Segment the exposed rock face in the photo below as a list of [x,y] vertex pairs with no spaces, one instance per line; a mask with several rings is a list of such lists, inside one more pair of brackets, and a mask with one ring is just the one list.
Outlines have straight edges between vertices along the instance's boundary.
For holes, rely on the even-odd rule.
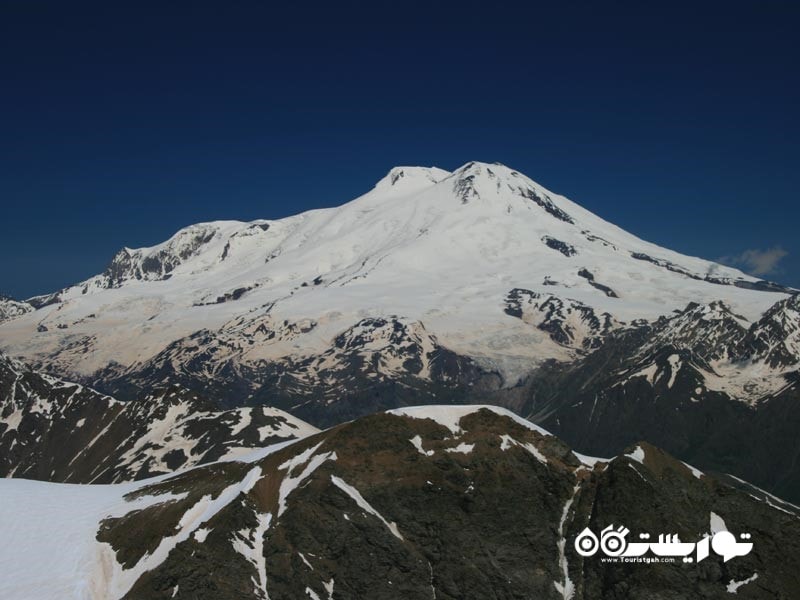
[[23,315],[34,310],[34,307],[30,304],[26,302],[21,302],[17,301],[12,298],[0,294],[0,322],[12,319]]
[[543,236],[542,240],[548,247],[561,253],[567,257],[575,256],[577,252],[574,247],[570,244],[549,236]]
[[178,387],[163,389],[131,402],[123,403],[81,385],[66,382],[31,370],[21,363],[0,354],[0,476],[74,483],[105,483],[136,480],[244,453],[268,444],[304,436],[318,430],[277,409],[262,407],[223,411],[194,392]]
[[171,381],[187,387],[203,387],[204,393],[224,404],[265,404],[283,409],[317,426],[328,426],[381,410],[426,402],[464,402],[466,396],[502,386],[499,375],[486,370],[470,359],[448,350],[420,323],[392,316],[385,318],[365,318],[334,338],[329,348],[319,353],[273,360],[246,360],[247,353],[260,346],[287,342],[301,337],[318,326],[315,321],[279,322],[267,318],[245,323],[236,322],[218,332],[205,331],[171,345],[152,360],[129,371],[104,376],[95,384],[121,398],[135,397],[137,389],[147,389],[164,381]]
[[[800,586],[800,524],[798,509],[737,482],[727,482],[697,471],[645,443],[610,461],[598,461],[574,454],[562,441],[501,409],[473,407],[422,407],[362,418],[240,462],[215,463],[171,477],[103,490],[108,504],[89,502],[98,517],[87,525],[96,538],[69,577],[76,579],[91,571],[93,589],[104,598],[149,599],[186,598],[294,600],[298,598],[374,599],[517,599],[729,598],[729,586],[738,585],[737,598],[793,598]],[[608,563],[595,556],[583,558],[574,551],[574,540],[586,526],[597,532],[610,525],[629,527],[632,541],[641,533],[677,533],[682,541],[699,541],[721,523],[733,533],[751,533],[752,552],[726,561],[714,553],[700,563]],[[51,483],[28,489],[30,511],[36,510],[43,497],[76,492]],[[8,509],[20,481],[1,480],[0,516]],[[11,537],[0,551],[10,574],[20,559],[14,552],[16,537]],[[61,566],[54,543],[40,558],[57,575]],[[12,536],[28,536],[42,524],[33,519],[12,531]],[[25,570],[11,585],[28,584]],[[96,570],[101,559],[108,568]]]
[[197,253],[200,249],[217,235],[216,229],[211,226],[196,225],[182,230],[167,242],[149,252],[124,248],[116,254],[102,276],[105,280],[105,286],[109,288],[119,287],[128,281],[137,280],[161,280],[169,278],[175,268]]
[[581,450],[591,453],[614,454],[638,439],[647,440],[700,467],[733,473],[787,498],[800,501],[800,469],[795,458],[800,451],[796,430],[800,422],[800,373],[798,369],[800,318],[797,295],[779,302],[760,319],[751,324],[720,302],[704,305],[691,305],[673,317],[620,329],[607,336],[596,351],[570,365],[552,364],[539,371],[529,383],[527,398],[510,402],[517,410],[549,428]]
[[599,346],[604,336],[620,325],[608,312],[598,313],[590,307],[578,301],[558,297],[553,295],[537,293],[530,290],[515,288],[509,292],[506,298],[505,312],[526,322],[549,334],[552,340],[562,346],[579,350],[588,350]]
[[773,305],[748,331],[746,335],[737,346],[736,351],[739,360],[763,364],[773,370],[783,370],[797,366],[800,361],[800,293],[794,295]]

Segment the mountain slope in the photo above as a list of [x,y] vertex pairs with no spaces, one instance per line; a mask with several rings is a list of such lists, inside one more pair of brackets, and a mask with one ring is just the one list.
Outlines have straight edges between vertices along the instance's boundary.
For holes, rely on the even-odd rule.
[[74,483],[106,483],[135,480],[221,459],[233,457],[266,444],[289,440],[315,433],[316,429],[278,409],[262,407],[222,411],[194,392],[178,387],[157,390],[138,400],[124,403],[80,385],[70,383],[33,371],[21,363],[0,354],[0,477],[12,477]]
[[[295,599],[299,598],[374,599],[595,598],[729,598],[732,587],[740,598],[792,598],[799,586],[799,510],[740,482],[723,480],[701,473],[646,444],[610,461],[578,456],[555,437],[508,412],[490,407],[422,407],[366,417],[293,443],[257,451],[242,462],[215,463],[174,476],[114,486],[75,486],[0,479],[0,531],[4,531],[0,596],[11,599],[82,598],[214,598]],[[627,526],[635,539],[641,534],[678,533],[682,541],[694,541],[719,530],[752,534],[752,552],[726,561],[714,552],[700,563],[610,563],[576,554],[573,541],[587,526],[598,532],[610,524]]]
[[240,360],[250,348],[284,335],[292,336],[314,326],[314,321],[296,326],[284,323],[274,328],[265,320],[214,333],[205,330],[172,344],[149,361],[123,372],[112,367],[96,376],[92,382],[119,397],[131,397],[139,390],[161,385],[166,381],[196,389],[200,387],[222,404],[235,405],[244,397],[248,404],[276,406],[322,428],[380,410],[422,402],[463,403],[474,394],[499,388],[503,381],[499,373],[487,371],[475,360],[448,350],[421,324],[391,315],[386,317],[364,318],[334,338],[329,348],[319,353],[308,353],[276,359]]
[[[55,294],[31,300],[38,310],[0,324],[0,348],[54,373],[129,399],[129,389],[177,381],[194,389],[212,388],[214,399],[237,405],[275,400],[288,408],[299,405],[294,389],[319,399],[304,415],[323,425],[382,407],[359,393],[345,398],[325,416],[328,398],[347,396],[349,389],[366,390],[378,379],[384,390],[399,386],[426,400],[472,384],[484,389],[513,386],[546,360],[572,361],[591,351],[608,332],[639,319],[655,319],[692,302],[706,304],[722,299],[734,312],[754,321],[789,290],[706,260],[684,256],[642,241],[504,165],[469,163],[453,172],[417,167],[395,168],[368,193],[344,205],[273,221],[203,223],[187,227],[162,244],[149,248],[120,250],[105,272]],[[391,343],[376,349],[374,337],[383,337],[379,320],[401,328],[408,353]],[[338,341],[363,327],[371,322],[372,333],[340,347]],[[449,367],[437,372],[435,357],[447,354]],[[396,405],[404,403],[404,393],[389,391]]]
[[645,439],[698,466],[733,473],[794,501],[800,500],[800,443],[796,434],[800,419],[800,294],[778,302],[759,319],[751,323],[720,302],[704,305],[693,304],[671,317],[622,329],[608,335],[593,353],[569,365],[551,364],[538,371],[527,384],[527,390],[508,405],[554,432],[579,449],[588,453],[615,454],[636,440]]

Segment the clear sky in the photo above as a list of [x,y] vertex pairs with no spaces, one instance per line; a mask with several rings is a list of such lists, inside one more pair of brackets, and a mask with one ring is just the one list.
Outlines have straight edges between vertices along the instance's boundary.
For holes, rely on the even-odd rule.
[[800,3],[763,0],[748,2],[404,2],[85,2],[0,0],[0,291],[21,298],[55,290],[101,271],[118,248],[153,245],[187,224],[218,219],[279,218],[311,208],[341,204],[366,191],[394,165],[434,165],[451,170],[470,160],[505,163],[639,236],[682,252],[725,261],[774,280],[800,287],[799,189],[800,185],[800,77]]

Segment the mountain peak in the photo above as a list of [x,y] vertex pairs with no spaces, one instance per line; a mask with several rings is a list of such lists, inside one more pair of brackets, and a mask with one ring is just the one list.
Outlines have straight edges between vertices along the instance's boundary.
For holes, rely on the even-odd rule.
[[453,171],[454,174],[469,171],[479,172],[494,169],[495,171],[500,170],[512,171],[514,170],[500,162],[491,163],[480,161],[470,161]]
[[[471,180],[502,181],[506,183],[520,183],[524,177],[520,173],[500,163],[488,163],[476,161],[470,161],[453,171],[451,175],[456,181]],[[520,181],[516,182],[517,177]]]
[[470,161],[451,172],[437,167],[407,166],[395,166],[375,185],[375,189],[385,191],[390,189],[401,190],[405,192],[417,191],[452,178],[456,187],[463,186],[477,180],[490,182],[494,185],[500,181],[512,186],[533,187],[537,189],[542,187],[535,183],[515,170],[499,162],[491,163],[476,161]]
[[478,161],[470,161],[453,171],[451,175],[458,178],[473,176],[480,176],[492,180],[500,179],[506,182],[515,182],[518,184],[531,184],[539,189],[543,187],[518,171],[502,163],[498,162],[489,163]]
[[377,182],[375,189],[384,191],[389,189],[400,190],[407,192],[415,191],[437,183],[452,174],[448,171],[435,167],[405,166],[398,166],[392,168],[382,179]]

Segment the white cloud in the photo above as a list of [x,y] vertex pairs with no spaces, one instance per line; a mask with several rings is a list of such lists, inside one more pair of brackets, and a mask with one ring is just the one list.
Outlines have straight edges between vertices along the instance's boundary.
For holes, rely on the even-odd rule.
[[762,276],[779,272],[778,264],[789,253],[782,248],[778,246],[764,250],[754,249],[749,249],[744,251],[738,255],[721,257],[718,262],[735,266],[740,267],[747,272],[756,276]]

